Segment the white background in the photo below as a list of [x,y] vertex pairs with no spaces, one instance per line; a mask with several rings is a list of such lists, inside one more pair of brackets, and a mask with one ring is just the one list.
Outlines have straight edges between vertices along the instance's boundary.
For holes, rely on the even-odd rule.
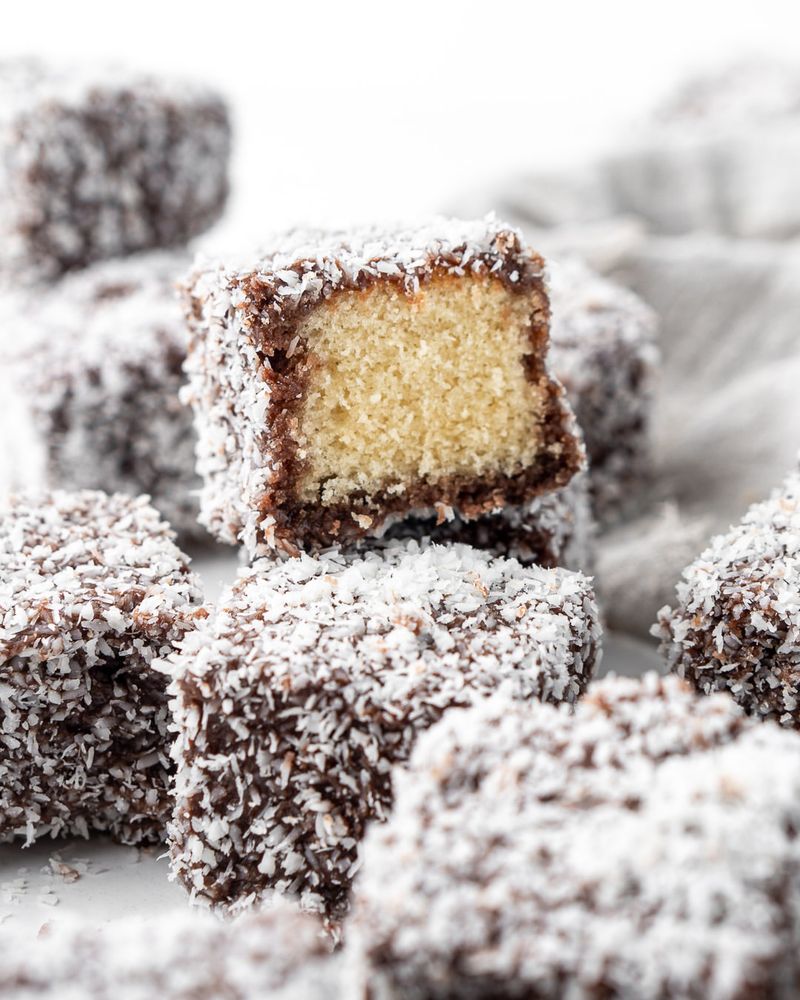
[[236,191],[228,224],[248,234],[298,223],[332,224],[403,218],[434,212],[457,201],[459,193],[525,168],[565,165],[617,140],[661,93],[686,72],[746,55],[775,55],[800,61],[800,5],[796,2],[604,0],[532,2],[457,0],[349,0],[285,0],[281,3],[253,0],[140,0],[131,4],[102,0],[4,3],[0,25],[0,55],[32,53],[65,59],[102,60],[209,79],[226,91],[237,113]]

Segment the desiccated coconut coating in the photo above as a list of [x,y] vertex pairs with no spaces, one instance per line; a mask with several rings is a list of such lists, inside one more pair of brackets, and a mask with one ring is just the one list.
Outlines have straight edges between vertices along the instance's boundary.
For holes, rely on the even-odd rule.
[[793,473],[769,500],[752,506],[738,526],[712,540],[708,548],[685,570],[677,588],[676,608],[663,607],[652,632],[662,640],[661,649],[669,667],[704,692],[727,690],[751,715],[776,720],[786,726],[800,729],[800,473]]
[[393,542],[355,557],[331,551],[319,556],[257,563],[221,598],[216,613],[190,635],[170,662],[172,707],[178,734],[173,753],[178,766],[175,815],[169,831],[172,870],[199,902],[238,910],[277,890],[336,921],[346,911],[350,882],[359,866],[359,845],[367,822],[386,819],[392,800],[391,766],[406,759],[417,735],[453,705],[464,705],[505,685],[517,699],[573,703],[588,682],[599,659],[600,630],[590,583],[579,574],[523,566],[464,546],[423,545]]
[[563,393],[545,367],[549,310],[541,258],[524,245],[520,233],[489,217],[478,222],[439,219],[426,227],[398,231],[296,232],[277,237],[270,252],[243,261],[199,264],[187,284],[187,309],[191,330],[187,398],[194,407],[199,440],[198,469],[203,478],[202,519],[214,536],[233,545],[241,540],[250,555],[319,547],[380,533],[388,518],[444,504],[471,518],[491,508],[524,504],[540,493],[565,485],[582,464],[583,455]]
[[406,537],[429,538],[439,544],[459,542],[490,551],[495,555],[515,558],[525,565],[532,563],[548,568],[561,567],[575,571],[592,572],[594,561],[595,524],[592,516],[587,473],[579,473],[563,488],[541,495],[522,507],[506,507],[472,520],[465,520],[455,515],[452,509],[443,509],[424,518],[418,517],[407,518],[390,528],[385,537]]
[[98,260],[152,248],[178,246],[205,229],[220,216],[227,197],[230,129],[226,107],[220,96],[205,87],[102,68],[96,70],[51,66],[35,60],[17,59],[0,62],[0,278],[8,282],[45,282]]
[[550,359],[554,370],[565,387],[585,439],[594,512],[600,524],[608,524],[631,512],[642,499],[651,464],[649,429],[658,352],[656,344],[657,321],[653,312],[635,294],[598,276],[574,258],[550,265],[549,286],[552,311]]
[[195,437],[190,410],[179,402],[187,334],[174,283],[188,265],[184,252],[159,252],[99,264],[64,278],[51,289],[18,300],[18,315],[3,314],[0,347],[6,403],[0,425],[0,446],[7,450],[12,488],[85,488],[147,495],[181,537],[208,538],[197,520],[199,483],[194,470]]
[[365,995],[374,1000],[532,997],[541,998],[656,1000],[734,1000],[796,997],[800,982],[798,903],[800,899],[800,737],[775,726],[752,724],[725,694],[702,699],[678,679],[648,675],[642,680],[607,679],[591,686],[572,714],[550,705],[515,705],[499,695],[470,710],[450,713],[418,741],[408,769],[395,772],[396,802],[389,823],[368,831],[348,934]]
[[0,841],[23,837],[27,843],[45,835],[107,833],[130,844],[161,839],[171,803],[166,677],[152,668],[153,659],[168,654],[194,624],[201,598],[198,584],[169,529],[145,499],[85,492],[12,497],[0,521]]
[[117,919],[100,928],[84,919],[56,915],[45,924],[35,941],[11,927],[4,927],[0,963],[0,997],[21,1000],[50,997],[56,1000],[236,1000],[332,1000],[339,995],[340,958],[332,955],[318,920],[280,902],[267,910],[224,922],[194,911],[175,912]]

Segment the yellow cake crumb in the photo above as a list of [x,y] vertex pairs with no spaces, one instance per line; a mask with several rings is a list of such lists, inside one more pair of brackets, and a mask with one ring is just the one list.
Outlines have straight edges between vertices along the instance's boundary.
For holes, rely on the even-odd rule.
[[365,290],[342,290],[310,313],[297,330],[300,342],[307,345],[311,368],[308,389],[298,420],[298,455],[305,471],[297,485],[298,498],[331,506],[346,500],[354,493],[403,492],[409,482],[434,483],[453,476],[476,477],[495,474],[515,474],[535,462],[541,443],[540,419],[545,405],[546,386],[530,382],[525,373],[525,356],[533,352],[530,336],[531,311],[539,305],[528,295],[514,292],[496,278],[486,276],[458,277],[444,275],[432,278],[413,298],[394,284],[378,283]]

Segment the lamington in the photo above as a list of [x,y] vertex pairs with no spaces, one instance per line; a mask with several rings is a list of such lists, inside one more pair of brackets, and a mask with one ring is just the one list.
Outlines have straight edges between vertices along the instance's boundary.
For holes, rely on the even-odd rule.
[[322,913],[334,935],[346,911],[351,882],[359,867],[359,846],[367,823],[386,819],[392,803],[391,765],[406,760],[417,736],[452,706],[464,705],[504,687],[512,700],[574,703],[592,676],[600,656],[600,628],[591,584],[579,574],[522,565],[461,545],[440,546],[412,541],[377,544],[362,554],[333,549],[319,556],[257,562],[221,597],[216,612],[191,633],[168,661],[175,726],[176,805],[169,831],[171,870],[197,903],[234,913],[279,893],[298,898],[304,908]]
[[543,260],[525,245],[519,232],[490,217],[480,221],[437,220],[421,228],[343,232],[295,232],[273,239],[270,250],[239,262],[234,259],[199,264],[185,285],[190,334],[187,398],[194,408],[198,437],[198,468],[202,477],[201,518],[214,536],[233,545],[241,542],[251,556],[314,549],[381,532],[387,522],[417,510],[450,508],[467,518],[508,505],[522,505],[541,493],[564,486],[583,465],[583,453],[563,391],[547,368],[549,313]]
[[659,355],[657,340],[658,324],[654,312],[632,292],[596,274],[578,259],[566,257],[549,267],[549,285],[552,313],[550,357],[553,369],[565,388],[585,440],[594,513],[600,525],[608,526],[634,513],[644,503],[652,469],[650,425]]
[[46,292],[15,297],[16,312],[4,308],[0,322],[0,380],[7,402],[0,421],[0,486],[9,489],[93,489],[147,495],[183,539],[199,541],[210,537],[198,522],[200,484],[194,470],[195,437],[191,413],[180,401],[187,336],[175,285],[189,263],[183,250],[136,255],[123,260],[104,262],[67,276]]
[[41,837],[103,832],[128,845],[162,840],[171,806],[167,679],[153,661],[171,652],[203,612],[199,585],[168,527],[145,499],[87,491],[74,493],[57,491],[37,497],[22,495],[10,498],[0,518],[0,841],[22,839],[27,845]]
[[419,738],[408,767],[394,771],[395,806],[387,823],[368,830],[347,933],[359,984],[353,994],[376,1000],[527,997],[581,1000],[608,998],[719,1000],[765,997],[787,1000],[797,995],[800,973],[797,948],[800,889],[800,740],[795,733],[750,721],[726,694],[699,697],[681,679],[650,674],[639,680],[612,678],[594,683],[572,714],[554,705],[512,703],[499,694],[467,711],[455,710]]
[[103,67],[92,69],[47,64],[36,59],[11,59],[0,62],[0,280],[5,286],[22,282],[41,284],[96,261],[141,250],[179,246],[208,227],[220,217],[227,198],[231,130],[225,102],[208,87]]
[[669,668],[692,683],[701,693],[726,690],[747,712],[758,718],[775,720],[787,727],[800,729],[800,472],[793,472],[767,501],[753,505],[739,524],[726,533],[715,537],[699,558],[687,567],[677,587],[677,603],[661,609],[652,633],[661,639],[661,650]]

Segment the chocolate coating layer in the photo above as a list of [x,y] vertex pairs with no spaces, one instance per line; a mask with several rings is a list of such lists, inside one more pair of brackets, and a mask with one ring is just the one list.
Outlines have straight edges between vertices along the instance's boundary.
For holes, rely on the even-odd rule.
[[566,487],[541,495],[522,507],[505,507],[468,521],[459,517],[450,509],[443,508],[427,517],[415,517],[404,519],[389,529],[387,536],[397,538],[428,538],[439,544],[458,542],[468,544],[496,555],[514,558],[524,565],[533,563],[546,568],[562,567],[569,570],[591,573],[593,569],[595,528],[591,510],[588,475],[580,472]]

